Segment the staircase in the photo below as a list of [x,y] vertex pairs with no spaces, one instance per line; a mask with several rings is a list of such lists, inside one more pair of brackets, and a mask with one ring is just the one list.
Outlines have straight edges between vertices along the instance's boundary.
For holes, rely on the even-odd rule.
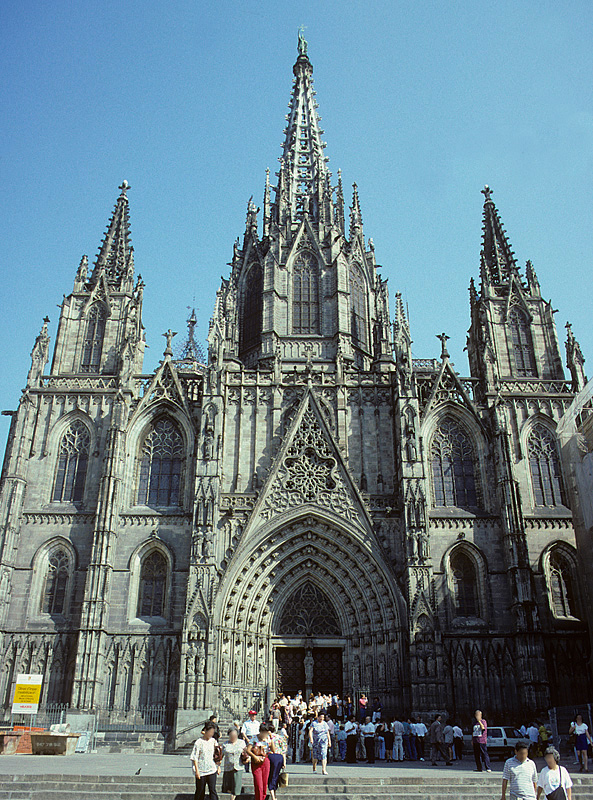
[[[290,800],[304,798],[308,800],[459,800],[500,800],[501,773],[489,775],[455,775],[439,769],[432,774],[420,777],[409,776],[361,777],[338,777],[315,775],[290,775],[290,787],[278,790],[278,800]],[[193,800],[194,784],[188,778],[139,776],[117,777],[44,775],[0,776],[0,800],[148,800]],[[574,775],[573,799],[578,800],[593,800],[593,776]],[[251,776],[246,774],[244,800],[253,800]]]

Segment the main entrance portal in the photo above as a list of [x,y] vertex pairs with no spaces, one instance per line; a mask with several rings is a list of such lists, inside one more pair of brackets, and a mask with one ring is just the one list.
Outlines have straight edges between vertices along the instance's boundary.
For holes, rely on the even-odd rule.
[[303,647],[279,647],[275,649],[276,671],[276,694],[283,693],[294,697],[300,689],[304,693],[308,691],[319,692],[326,694],[338,693],[341,697],[343,689],[342,648],[336,647],[321,647],[307,650]]

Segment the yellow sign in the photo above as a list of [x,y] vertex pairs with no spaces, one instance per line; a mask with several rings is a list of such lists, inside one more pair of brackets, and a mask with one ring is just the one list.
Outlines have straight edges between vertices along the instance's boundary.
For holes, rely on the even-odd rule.
[[38,711],[43,679],[43,675],[27,674],[19,674],[17,677],[12,707],[12,713],[36,714]]

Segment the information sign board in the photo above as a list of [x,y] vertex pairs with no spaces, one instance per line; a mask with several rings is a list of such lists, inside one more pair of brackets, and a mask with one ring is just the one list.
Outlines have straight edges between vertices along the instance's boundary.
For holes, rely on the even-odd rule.
[[29,674],[18,674],[17,677],[12,707],[12,713],[16,713],[29,714],[33,715],[38,713],[39,704],[43,679],[43,675]]

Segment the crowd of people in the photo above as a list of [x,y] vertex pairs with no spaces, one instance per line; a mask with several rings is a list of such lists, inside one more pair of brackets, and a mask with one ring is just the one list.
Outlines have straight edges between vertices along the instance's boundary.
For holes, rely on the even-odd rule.
[[[242,774],[252,769],[256,800],[265,800],[267,793],[275,800],[278,786],[289,782],[286,771],[287,757],[293,762],[310,762],[314,773],[320,765],[322,774],[327,775],[328,762],[356,763],[363,760],[372,765],[377,759],[389,762],[424,760],[429,757],[434,766],[440,758],[447,767],[464,756],[463,732],[460,725],[435,714],[429,725],[410,716],[404,719],[384,714],[379,697],[370,702],[364,693],[355,705],[349,695],[343,700],[337,695],[312,694],[307,702],[300,691],[294,698],[281,695],[272,703],[266,719],[261,723],[254,708],[243,723],[237,721],[228,729],[228,741],[221,745],[217,718],[212,716],[194,746],[191,759],[196,781],[195,800],[204,800],[207,787],[212,800],[218,800],[215,777],[223,771],[222,791],[231,795],[232,800],[242,792]],[[514,756],[506,761],[503,773],[502,800],[510,786],[511,798],[539,798],[543,791],[547,798],[557,788],[565,793],[551,796],[570,798],[572,784],[568,770],[559,766],[560,754],[551,744],[549,733],[543,723],[535,722],[519,729],[526,741],[517,741]],[[480,710],[475,710],[471,739],[476,771],[492,772],[488,752],[488,725]],[[582,771],[588,772],[587,750],[593,738],[579,713],[570,727],[570,740]],[[533,758],[543,754],[546,764],[539,777]]]

